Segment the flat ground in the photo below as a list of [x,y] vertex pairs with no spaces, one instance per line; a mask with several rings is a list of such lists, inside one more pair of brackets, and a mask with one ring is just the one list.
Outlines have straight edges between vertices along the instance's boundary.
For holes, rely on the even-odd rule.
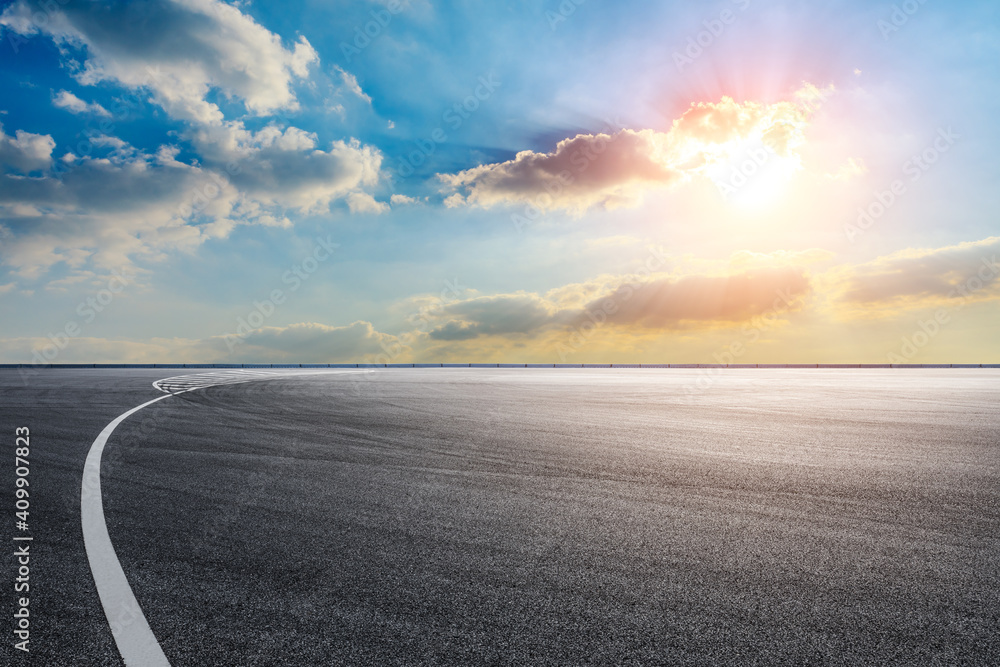
[[[108,442],[102,472],[105,512],[112,542],[150,626],[173,665],[482,664],[844,664],[1000,664],[1000,370],[390,369],[358,374],[302,374],[193,391],[157,402],[123,423]],[[150,382],[185,370],[44,370],[24,381],[16,371],[0,371],[0,434],[11,452],[15,426],[30,426],[32,442],[32,661],[3,646],[13,664],[121,665],[89,571],[80,525],[81,475],[86,454],[101,428],[124,411],[157,396]],[[13,508],[13,461],[0,472],[0,504]],[[8,541],[14,534],[12,508],[3,529]]]

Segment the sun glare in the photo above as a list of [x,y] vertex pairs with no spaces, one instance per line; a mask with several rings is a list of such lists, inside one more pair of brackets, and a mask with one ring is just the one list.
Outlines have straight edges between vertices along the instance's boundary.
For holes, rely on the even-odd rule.
[[787,195],[792,178],[801,165],[798,156],[781,156],[759,139],[734,140],[725,146],[718,159],[707,168],[705,173],[715,184],[721,198],[730,205],[745,208],[761,208],[777,203]]

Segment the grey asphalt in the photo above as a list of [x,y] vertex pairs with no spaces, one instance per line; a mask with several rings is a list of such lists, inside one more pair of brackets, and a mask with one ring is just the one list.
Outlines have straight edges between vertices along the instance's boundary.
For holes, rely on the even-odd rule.
[[[103,470],[105,512],[112,541],[145,616],[173,665],[465,665],[473,664],[776,665],[1000,665],[1000,370],[786,370],[388,369],[359,375],[305,375],[198,390],[158,402],[124,422],[108,443]],[[32,430],[32,652],[30,661],[3,644],[11,665],[121,665],[89,571],[80,528],[79,499],[83,460],[98,431],[122,412],[159,395],[149,383],[182,370],[47,370],[22,381],[18,371],[0,371],[0,441],[10,451],[15,425]],[[3,535],[13,537],[13,461],[0,472]],[[3,607],[13,609],[13,558],[6,559]]]

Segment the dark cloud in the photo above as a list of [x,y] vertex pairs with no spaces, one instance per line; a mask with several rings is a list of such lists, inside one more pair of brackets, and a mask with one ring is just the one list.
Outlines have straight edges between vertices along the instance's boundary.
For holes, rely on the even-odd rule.
[[[568,307],[534,294],[503,295],[471,299],[450,305],[443,312],[444,322],[429,334],[433,340],[458,341],[493,335],[536,335],[544,330],[577,327],[587,322],[621,326],[672,330],[707,324],[748,321],[770,311],[782,312],[796,308],[811,290],[810,280],[801,268],[754,269],[731,275],[695,275],[680,277],[661,277],[639,282],[624,281],[595,298],[589,285],[579,285],[559,290],[561,301],[583,302],[583,306]],[[579,292],[579,298],[572,298],[573,289]]]
[[483,335],[496,335],[529,333],[553,321],[553,315],[542,299],[535,295],[504,295],[489,297],[480,297],[456,303],[444,308],[445,317],[455,318],[430,332],[430,338],[437,340],[455,341],[471,339]]
[[1000,271],[996,264],[1000,246],[1000,237],[991,237],[981,241],[964,243],[936,249],[906,250],[851,268],[842,278],[840,300],[847,303],[871,305],[905,300],[916,303],[925,298],[946,298],[955,295],[957,288],[972,280],[980,289],[996,287]]

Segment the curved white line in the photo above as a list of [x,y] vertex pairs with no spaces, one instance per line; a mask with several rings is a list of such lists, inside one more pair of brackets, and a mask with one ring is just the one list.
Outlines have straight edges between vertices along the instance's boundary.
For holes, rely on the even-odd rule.
[[81,494],[81,515],[85,548],[99,596],[119,651],[127,667],[171,667],[148,624],[127,580],[110,539],[104,514],[100,482],[101,457],[108,439],[117,426],[134,413],[173,394],[165,394],[129,410],[108,424],[93,443],[86,459]]
[[[109,437],[120,424],[131,415],[156,402],[184,393],[217,385],[281,377],[283,373],[262,374],[248,372],[209,378],[203,374],[187,376],[197,384],[176,389],[167,381],[178,380],[183,376],[156,381],[152,385],[157,389],[168,393],[128,410],[107,425],[94,441],[85,462],[81,487],[81,517],[85,549],[100,599],[119,651],[127,667],[171,667],[147,622],[129,584],[116,554],[108,532],[103,507],[100,478],[101,458]],[[359,371],[327,371],[323,374],[351,374]]]

